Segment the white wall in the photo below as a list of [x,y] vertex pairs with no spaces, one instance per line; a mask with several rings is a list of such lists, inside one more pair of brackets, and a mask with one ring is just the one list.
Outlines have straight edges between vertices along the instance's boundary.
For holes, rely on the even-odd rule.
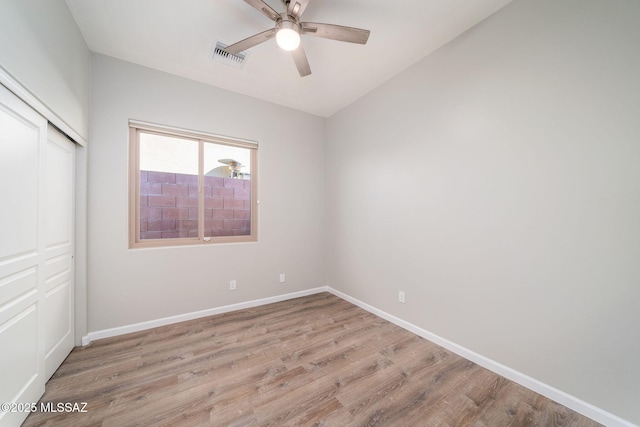
[[[640,423],[640,171],[640,2],[621,0],[517,0],[429,57],[404,72],[328,120],[325,151],[327,224],[327,285],[621,417]],[[406,291],[407,304],[397,303],[398,290]]]
[[[88,121],[90,82],[90,53],[74,20],[64,0],[1,0],[0,5],[0,66],[4,69],[24,87],[84,140],[88,138]],[[71,134],[60,122],[56,125]]]
[[[310,115],[104,56],[94,54],[92,61],[91,146],[89,158],[89,331],[96,331],[313,288],[324,284],[323,235],[323,119]],[[133,119],[259,141],[259,243],[216,245],[153,249],[128,249],[128,119]],[[228,288],[230,279],[237,279],[237,290],[232,292]],[[279,283],[279,273],[286,273],[286,283]]]

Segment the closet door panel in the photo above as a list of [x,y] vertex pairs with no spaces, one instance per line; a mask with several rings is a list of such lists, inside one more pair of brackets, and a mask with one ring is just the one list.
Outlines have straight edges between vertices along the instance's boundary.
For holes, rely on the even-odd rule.
[[49,129],[43,159],[44,192],[43,197],[44,226],[42,235],[44,246],[44,289],[43,314],[45,325],[44,333],[45,347],[45,367],[46,379],[50,378],[72,349],[74,345],[74,227],[74,218],[75,200],[74,195],[75,145],[51,126]]
[[[0,102],[0,172],[1,194],[0,225],[2,225],[2,243],[0,247],[0,260],[6,261],[37,252],[38,242],[37,237],[38,227],[38,201],[39,155],[40,139],[46,130],[44,119],[39,116],[35,117],[25,117],[11,107],[18,106],[16,102]],[[41,119],[32,121],[29,119]],[[28,109],[27,113],[33,112]]]
[[[42,177],[40,173],[42,161],[42,148],[46,139],[47,121],[2,86],[0,86],[0,225],[2,232],[0,243],[0,356],[0,402],[36,402],[44,392],[45,377],[44,368],[44,344],[42,330],[42,272],[43,258],[41,200]],[[26,412],[0,412],[0,425],[18,425],[27,416]]]

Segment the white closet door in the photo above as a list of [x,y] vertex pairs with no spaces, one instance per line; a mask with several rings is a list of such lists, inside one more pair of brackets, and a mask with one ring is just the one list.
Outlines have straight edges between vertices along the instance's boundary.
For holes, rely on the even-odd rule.
[[[48,136],[47,121],[0,84],[0,403],[20,404],[37,402],[44,392],[45,383],[73,347],[73,306],[74,283],[73,276],[74,182],[75,146],[59,134],[52,133]],[[28,414],[15,405],[11,411],[0,411],[0,426],[18,426]]]
[[[45,380],[44,363],[44,343],[42,331],[41,302],[42,265],[41,217],[39,213],[41,180],[40,169],[42,149],[46,140],[47,124],[46,120],[0,85],[0,222],[1,226],[0,251],[0,379],[0,402],[37,402],[44,391]],[[18,425],[28,414],[24,413],[0,411],[0,425]]]
[[42,237],[44,245],[44,300],[42,313],[44,320],[45,364],[46,379],[49,379],[74,347],[74,231],[74,218],[75,200],[74,196],[75,144],[49,125],[43,160],[44,193],[43,202],[44,225]]

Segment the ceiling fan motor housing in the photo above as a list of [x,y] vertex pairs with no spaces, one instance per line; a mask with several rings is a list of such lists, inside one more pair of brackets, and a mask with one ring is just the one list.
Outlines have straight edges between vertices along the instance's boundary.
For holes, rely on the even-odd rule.
[[286,13],[282,13],[278,19],[276,23],[276,30],[285,29],[291,29],[299,33],[300,33],[300,25],[298,20],[296,17],[287,15]]

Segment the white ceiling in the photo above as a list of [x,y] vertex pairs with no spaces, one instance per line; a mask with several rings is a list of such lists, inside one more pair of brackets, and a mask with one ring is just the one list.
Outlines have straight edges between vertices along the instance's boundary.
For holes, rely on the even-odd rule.
[[[211,54],[216,41],[230,44],[272,27],[273,22],[241,0],[66,0],[89,48],[93,51],[324,117],[328,117],[454,38],[513,0],[311,0],[302,17],[302,21],[321,22],[368,29],[372,32],[365,46],[306,36],[301,38],[312,70],[312,75],[303,78],[299,76],[290,53],[281,50],[273,39],[251,49],[249,58],[242,70],[211,60]],[[277,11],[285,10],[280,0],[265,0]]]

